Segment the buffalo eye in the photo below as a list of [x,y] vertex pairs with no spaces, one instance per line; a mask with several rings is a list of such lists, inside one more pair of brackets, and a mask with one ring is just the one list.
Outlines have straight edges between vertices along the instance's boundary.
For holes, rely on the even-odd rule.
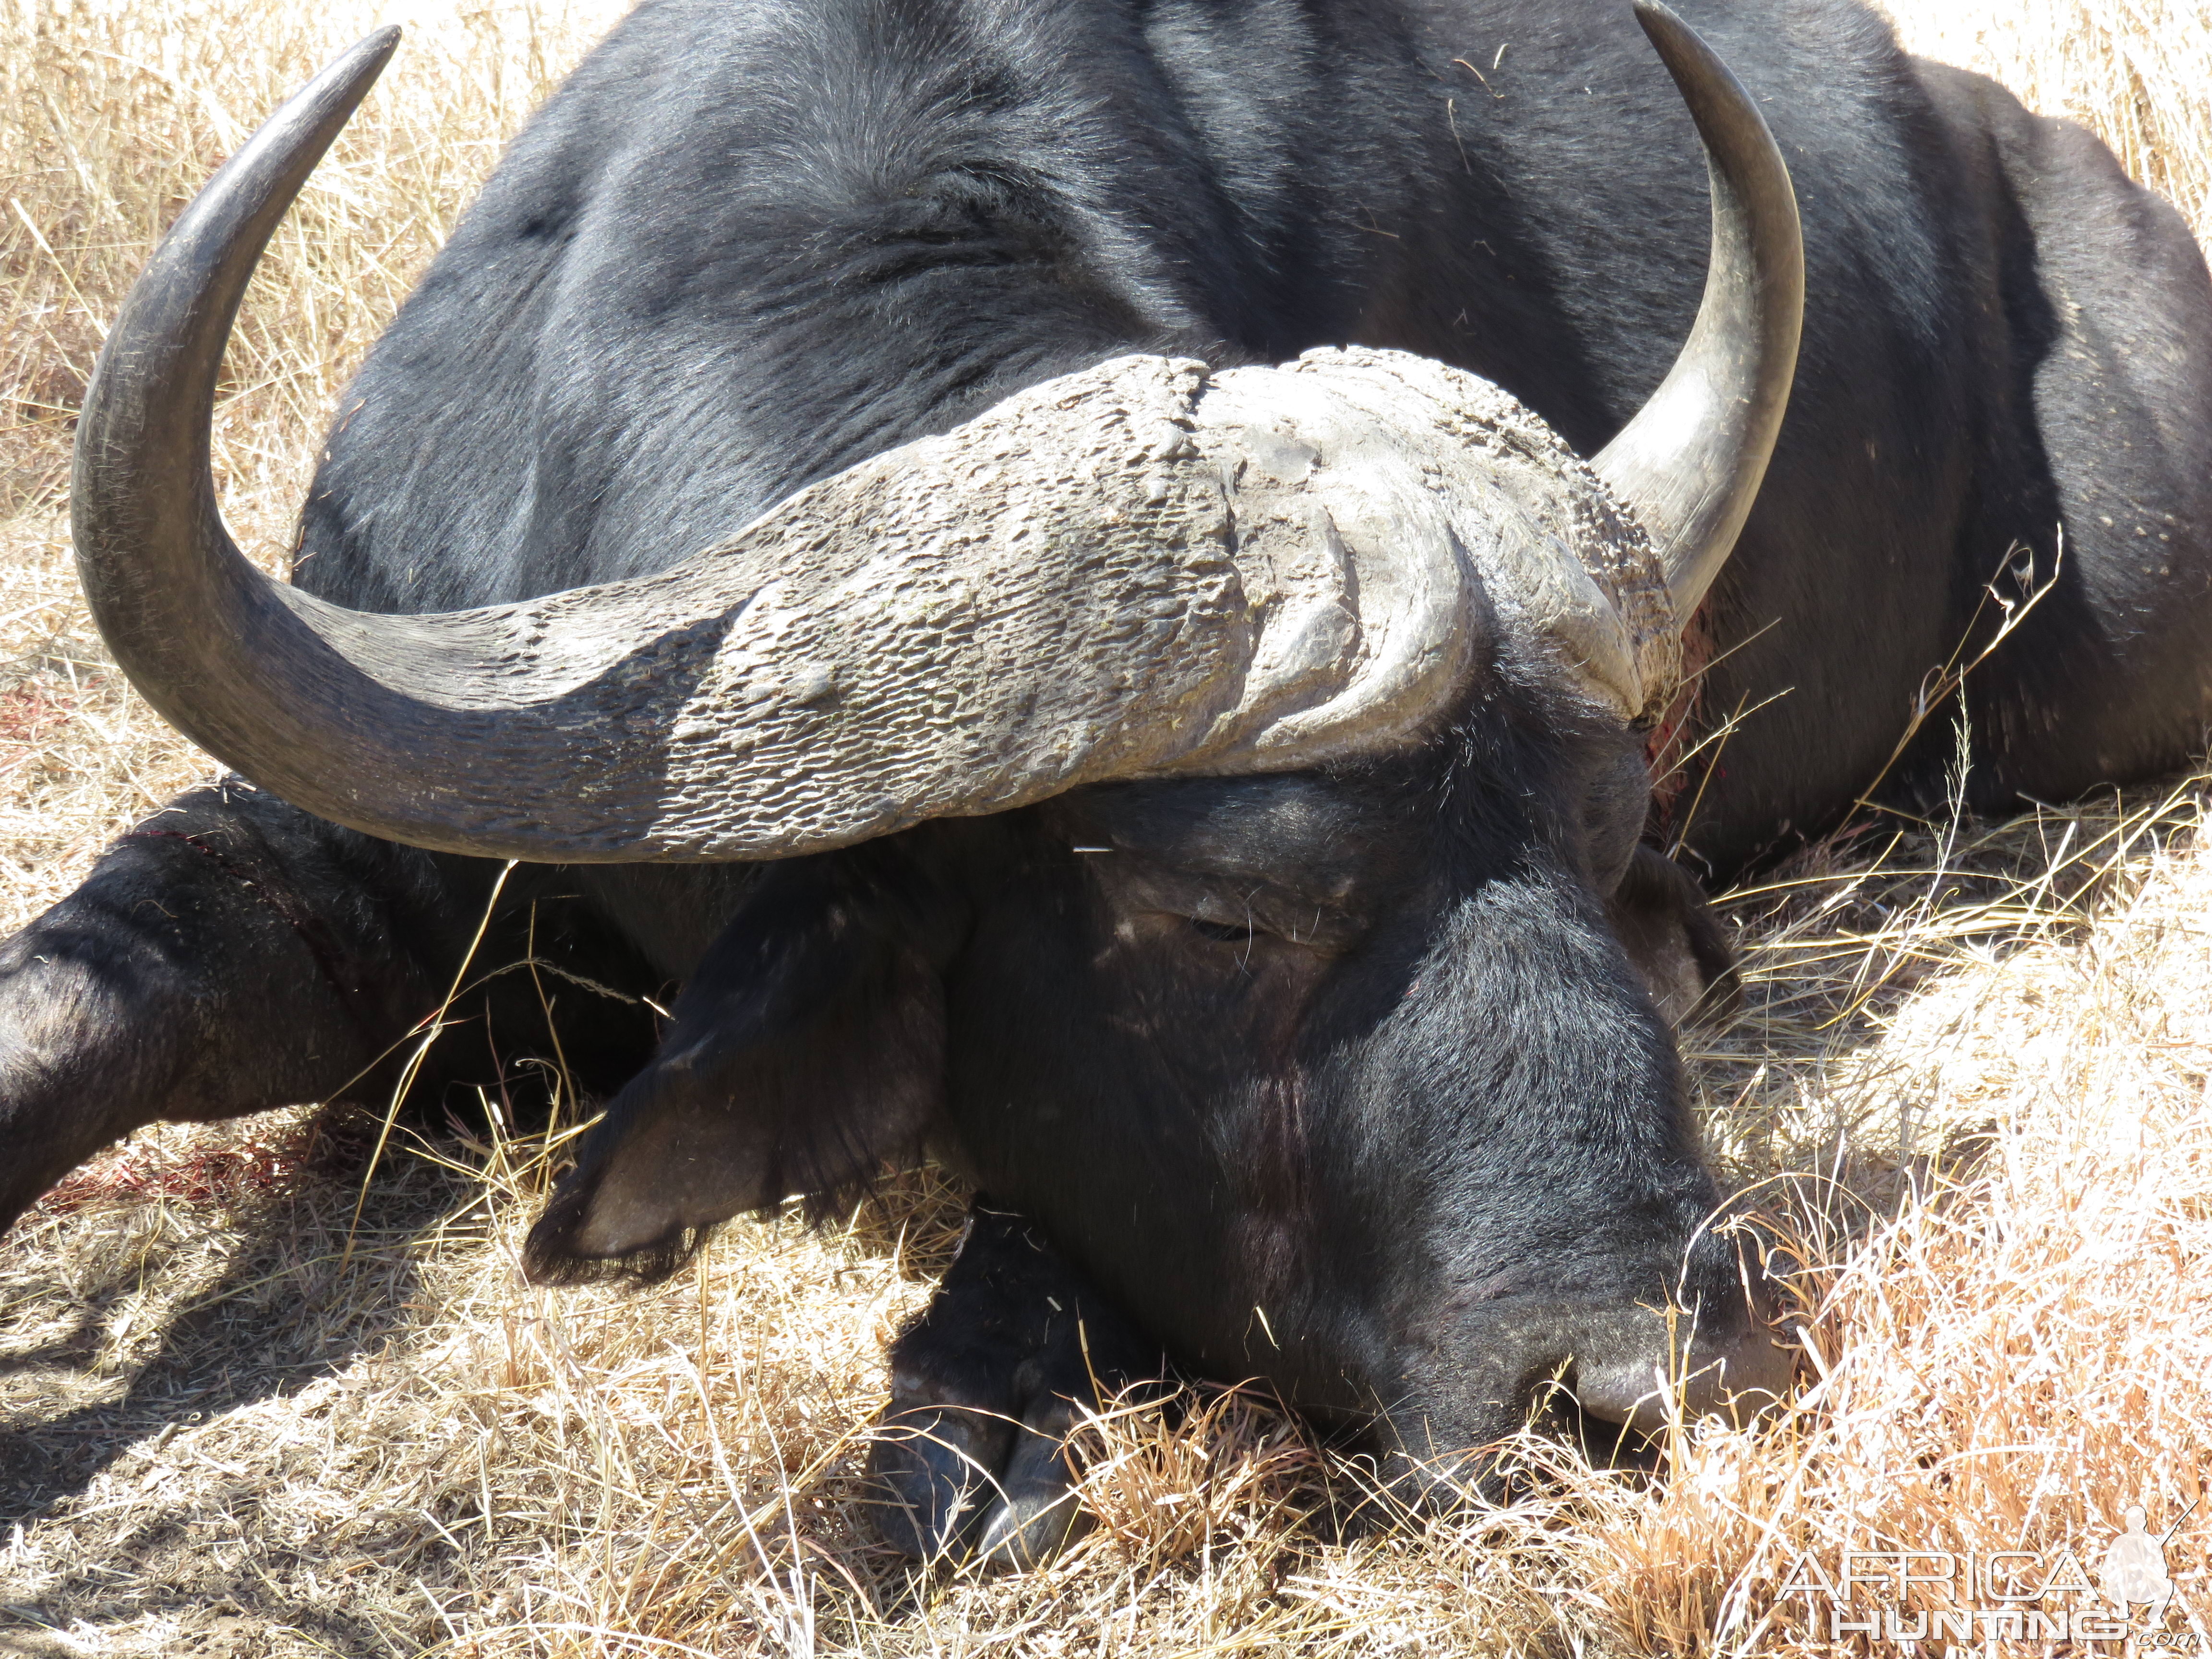
[[1226,924],[1193,915],[1188,919],[1191,927],[1206,939],[1224,943],[1242,944],[1249,942],[1255,931],[1250,923]]

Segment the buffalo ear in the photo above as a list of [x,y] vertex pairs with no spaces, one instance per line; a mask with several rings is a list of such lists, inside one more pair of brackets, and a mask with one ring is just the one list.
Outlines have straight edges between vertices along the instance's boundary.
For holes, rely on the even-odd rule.
[[1694,878],[1654,848],[1639,844],[1607,905],[1607,919],[1661,1012],[1678,1027],[1696,1015],[1732,1014],[1740,1007],[1741,991],[1732,945]]
[[915,1157],[942,1113],[945,1072],[944,967],[951,954],[955,918],[909,868],[887,870],[882,857],[835,854],[779,866],[708,951],[675,1004],[671,1027],[653,1060],[610,1104],[526,1242],[524,1267],[537,1283],[569,1283],[613,1277],[653,1281],[680,1267],[715,1224],[801,1194],[821,1200],[868,1182],[886,1161]]

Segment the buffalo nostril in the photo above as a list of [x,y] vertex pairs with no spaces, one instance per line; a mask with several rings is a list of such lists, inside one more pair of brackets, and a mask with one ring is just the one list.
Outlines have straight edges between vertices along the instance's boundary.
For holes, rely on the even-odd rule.
[[1662,1431],[1674,1413],[1677,1397],[1682,1417],[1721,1416],[1742,1425],[1780,1401],[1795,1374],[1794,1357],[1773,1333],[1758,1328],[1719,1342],[1692,1342],[1680,1364],[1670,1370],[1663,1349],[1580,1360],[1576,1366],[1574,1394],[1586,1414],[1648,1434]]

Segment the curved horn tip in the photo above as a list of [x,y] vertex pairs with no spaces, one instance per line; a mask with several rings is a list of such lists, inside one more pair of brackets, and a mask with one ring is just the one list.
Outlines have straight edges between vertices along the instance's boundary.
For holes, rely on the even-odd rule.
[[334,70],[355,59],[374,59],[374,69],[370,71],[372,76],[387,64],[403,38],[404,27],[396,23],[384,25],[362,38],[329,66]]
[[1686,33],[1694,38],[1694,33],[1674,9],[1659,0],[1632,0],[1632,9],[1644,32],[1656,43],[1663,34]]
[[308,80],[240,151],[241,156],[256,148],[254,140],[264,137],[288,146],[302,142],[295,135],[303,127],[315,135],[305,142],[315,145],[310,164],[354,113],[395,54],[404,32],[399,24],[387,24],[370,33],[338,54]]
[[1734,82],[1733,73],[1700,34],[1671,7],[1657,0],[1632,0],[1632,9],[1639,25],[1680,86],[1686,64],[1693,64],[1708,73],[1717,70]]
[[118,663],[158,710],[204,746],[216,746],[213,732],[191,718],[196,700],[170,693],[205,678],[198,643],[233,626],[264,626],[274,586],[239,555],[216,510],[207,435],[221,363],[234,312],[268,239],[307,176],[396,52],[403,31],[389,25],[371,33],[331,59],[245,142],[172,223],[121,306],[100,353],[81,410],[73,455],[71,511],[80,576],[94,620]]
[[1787,167],[1757,104],[1714,49],[1662,0],[1634,0],[1633,9],[1690,112],[1708,161],[1713,209],[1713,238],[1704,296],[1689,339],[1661,386],[1591,464],[1652,536],[1662,557],[1677,621],[1687,621],[1724,564],[1759,489],[1787,403],[1797,353],[1805,287],[1802,232]]
[[369,33],[330,60],[297,91],[264,127],[276,125],[290,112],[313,107],[317,125],[335,115],[341,125],[349,117],[393,57],[404,33],[401,25],[389,23]]
[[387,24],[363,37],[332,60],[302,88],[300,98],[329,99],[333,94],[349,117],[368,91],[396,52],[404,33],[401,25]]

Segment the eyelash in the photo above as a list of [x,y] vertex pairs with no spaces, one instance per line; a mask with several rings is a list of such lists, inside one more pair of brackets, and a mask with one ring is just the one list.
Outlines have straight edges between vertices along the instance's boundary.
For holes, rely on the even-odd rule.
[[1190,926],[1205,936],[1218,942],[1243,944],[1252,938],[1254,930],[1249,926],[1237,926],[1218,923],[1194,917],[1188,919]]

